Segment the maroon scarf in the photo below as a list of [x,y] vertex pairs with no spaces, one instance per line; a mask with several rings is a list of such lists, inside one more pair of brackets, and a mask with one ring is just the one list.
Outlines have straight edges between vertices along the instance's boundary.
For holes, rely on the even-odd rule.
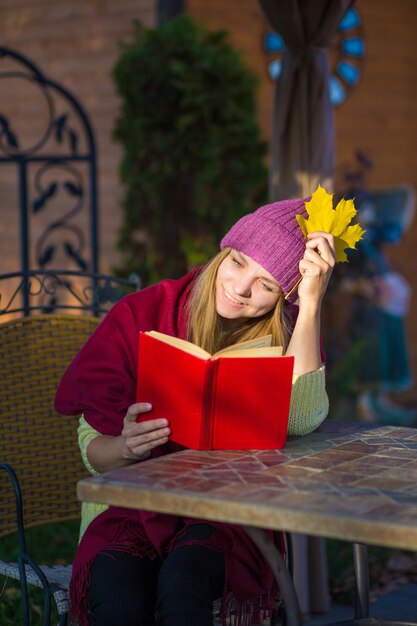
[[[122,299],[111,310],[65,372],[57,392],[55,406],[58,412],[68,415],[84,414],[86,421],[101,433],[116,436],[120,434],[127,408],[135,402],[138,335],[139,330],[155,330],[183,338],[187,335],[185,304],[196,270],[179,280],[167,280]],[[70,593],[73,617],[82,626],[88,626],[86,598],[90,579],[90,567],[97,554],[112,550],[118,550],[141,556],[164,558],[183,529],[192,524],[208,522],[149,512],[111,507],[90,523],[81,541],[74,559]],[[226,582],[221,605],[220,618],[224,626],[232,613],[237,626],[248,626],[271,614],[278,591],[272,572],[256,547],[243,530],[237,526],[210,522],[216,529],[209,540],[197,542],[225,553]],[[182,448],[170,442],[152,453],[153,457],[175,452]],[[280,550],[284,551],[282,534],[277,534],[275,538]]]

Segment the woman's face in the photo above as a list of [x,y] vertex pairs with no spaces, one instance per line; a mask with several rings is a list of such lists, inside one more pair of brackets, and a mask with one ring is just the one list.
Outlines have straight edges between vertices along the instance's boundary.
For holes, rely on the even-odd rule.
[[270,273],[249,257],[233,249],[230,253],[221,263],[218,270],[216,282],[216,312],[225,319],[239,321],[251,318],[260,317],[274,308],[281,294],[281,290],[277,282]]

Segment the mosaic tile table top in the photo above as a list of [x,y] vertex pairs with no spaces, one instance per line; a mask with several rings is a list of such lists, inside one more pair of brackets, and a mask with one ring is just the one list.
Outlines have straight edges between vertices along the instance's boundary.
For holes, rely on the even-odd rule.
[[315,432],[305,437],[287,441],[285,449],[269,451],[215,451],[203,452],[188,450],[165,457],[133,465],[95,477],[84,479],[78,483],[79,499],[135,508],[152,510],[211,520],[220,520],[262,528],[279,529],[372,544],[417,550],[417,430],[412,428],[343,423],[329,419]]

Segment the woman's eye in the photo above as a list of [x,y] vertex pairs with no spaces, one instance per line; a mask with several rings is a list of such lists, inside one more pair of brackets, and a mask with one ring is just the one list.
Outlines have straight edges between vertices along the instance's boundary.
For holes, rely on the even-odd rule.
[[232,258],[233,263],[239,267],[243,267],[242,263],[237,259],[238,258],[233,257]]
[[261,284],[262,288],[269,292],[272,292],[273,291],[272,287],[265,283],[266,282],[261,282]]

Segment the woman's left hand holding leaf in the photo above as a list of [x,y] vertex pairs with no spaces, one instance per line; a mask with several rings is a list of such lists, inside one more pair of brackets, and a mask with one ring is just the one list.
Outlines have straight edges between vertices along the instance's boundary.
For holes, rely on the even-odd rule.
[[302,279],[298,288],[298,294],[300,302],[300,306],[304,303],[308,303],[314,306],[320,306],[322,298],[326,290],[334,267],[336,262],[336,254],[334,236],[330,233],[320,231],[317,231],[307,234],[307,240],[305,253],[299,264],[299,268]]

